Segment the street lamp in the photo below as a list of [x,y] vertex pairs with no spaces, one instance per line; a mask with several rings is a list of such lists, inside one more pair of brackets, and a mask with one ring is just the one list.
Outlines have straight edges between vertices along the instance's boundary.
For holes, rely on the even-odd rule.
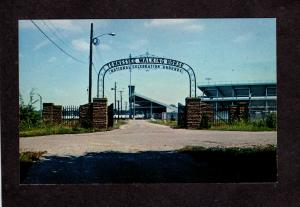
[[92,45],[94,45],[96,46],[100,44],[100,40],[99,37],[106,35],[114,36],[117,34],[113,33],[106,33],[99,35],[95,37],[93,37],[93,23],[91,23],[91,27],[90,40],[90,48],[89,65],[89,87],[88,91],[89,93],[88,102],[91,103],[92,91],[92,60]]
[[99,37],[106,35],[114,36],[117,34],[113,33],[106,33],[102,34],[93,38],[92,41],[92,43],[96,46],[98,46],[100,44],[100,40]]

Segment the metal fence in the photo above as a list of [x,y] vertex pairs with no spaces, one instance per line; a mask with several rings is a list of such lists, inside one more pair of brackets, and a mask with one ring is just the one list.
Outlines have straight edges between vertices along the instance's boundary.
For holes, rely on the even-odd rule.
[[229,112],[228,110],[224,110],[220,111],[213,110],[213,124],[217,125],[227,123],[229,122]]
[[63,124],[71,126],[75,126],[75,125],[79,124],[79,106],[63,106],[62,113],[62,120]]
[[[249,121],[265,120],[270,113],[276,113],[276,110],[265,110],[254,108],[250,108],[250,107],[244,112],[246,113],[245,115]],[[227,123],[229,123],[230,119],[229,108],[227,107],[223,107],[222,109],[217,111],[215,107],[213,110],[213,124],[217,125]]]

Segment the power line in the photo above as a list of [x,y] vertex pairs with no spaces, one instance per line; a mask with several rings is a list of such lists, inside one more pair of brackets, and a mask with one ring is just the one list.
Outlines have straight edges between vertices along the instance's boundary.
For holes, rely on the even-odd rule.
[[42,20],[43,23],[55,37],[59,40],[67,47],[70,49],[71,49],[69,45],[53,30],[55,29],[55,30],[57,29],[53,26],[51,27],[55,28],[53,29],[48,25],[46,21]]
[[56,43],[46,34],[45,33],[33,20],[30,20],[38,29],[48,40],[52,43],[61,51],[68,56],[77,61],[81,63],[87,63],[76,58],[64,50]]

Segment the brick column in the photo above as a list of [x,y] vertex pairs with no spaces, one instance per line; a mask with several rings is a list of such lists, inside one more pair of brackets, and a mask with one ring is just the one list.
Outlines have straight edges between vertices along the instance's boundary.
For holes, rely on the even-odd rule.
[[89,128],[92,127],[92,118],[91,113],[92,105],[90,104],[86,104],[84,105],[80,105],[79,110],[79,120],[81,127],[85,128]]
[[52,103],[43,103],[43,107],[42,116],[44,122],[48,123],[52,123],[53,121],[53,108],[54,104]]
[[204,113],[206,114],[209,120],[209,121],[213,121],[213,109],[212,104],[204,103],[205,102],[200,102],[201,113],[203,114]]
[[196,98],[188,97],[186,99],[186,127],[189,128],[198,128],[200,124],[201,120],[201,111],[200,98]]
[[54,105],[53,108],[53,123],[60,124],[62,123],[62,106],[60,105]]
[[60,124],[62,121],[62,106],[60,105],[55,105],[52,103],[43,103],[43,111],[42,113],[43,121],[47,123],[53,123]]
[[92,125],[95,129],[96,128],[106,129],[108,124],[107,107],[107,99],[105,98],[95,98],[93,99],[92,110]]

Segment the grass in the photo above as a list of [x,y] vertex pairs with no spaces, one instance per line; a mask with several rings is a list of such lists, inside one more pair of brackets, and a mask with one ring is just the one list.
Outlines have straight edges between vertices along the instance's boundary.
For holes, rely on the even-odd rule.
[[177,121],[165,120],[158,119],[156,120],[151,120],[148,122],[152,123],[157,124],[168,126],[170,126],[172,128],[178,128],[177,123]]
[[214,125],[208,130],[212,130],[229,131],[276,131],[276,129],[274,129],[266,127],[259,127],[251,125],[243,125],[237,124],[231,125],[227,124],[223,124],[221,125]]
[[32,166],[34,163],[34,162],[38,161],[41,157],[43,155],[48,152],[44,151],[34,152],[26,151],[28,152],[23,152],[19,153],[20,169],[20,181],[22,182],[25,178],[29,170]]
[[268,145],[266,146],[242,147],[217,147],[207,148],[195,146],[188,146],[178,150],[178,152],[187,154],[193,157],[193,159],[205,167],[200,168],[197,172],[209,182],[273,182],[277,180],[277,149],[276,145]]
[[[230,124],[226,123],[214,124],[209,128],[206,130],[211,130],[230,131],[276,131],[276,128],[271,128],[267,127],[264,121],[262,120],[258,121],[254,121],[250,122],[241,121]],[[177,123],[177,121],[163,120],[157,119],[159,120],[151,120],[149,121],[150,123],[159,124],[167,126],[169,126],[172,128],[178,128]]]
[[20,137],[25,137],[40,136],[56,134],[73,134],[88,133],[105,131],[109,131],[114,129],[118,129],[121,125],[125,124],[128,122],[125,120],[119,120],[118,123],[114,124],[114,126],[107,129],[86,128],[82,128],[77,126],[69,126],[61,124],[59,125],[53,125],[41,124],[35,127],[33,127],[21,128],[19,134]]
[[276,131],[276,128],[271,128],[267,126],[266,126],[265,122],[261,120],[262,121],[256,121],[248,122],[242,121],[236,122],[232,124],[223,123],[223,124],[212,125],[212,127],[208,129],[212,130],[237,131]]

